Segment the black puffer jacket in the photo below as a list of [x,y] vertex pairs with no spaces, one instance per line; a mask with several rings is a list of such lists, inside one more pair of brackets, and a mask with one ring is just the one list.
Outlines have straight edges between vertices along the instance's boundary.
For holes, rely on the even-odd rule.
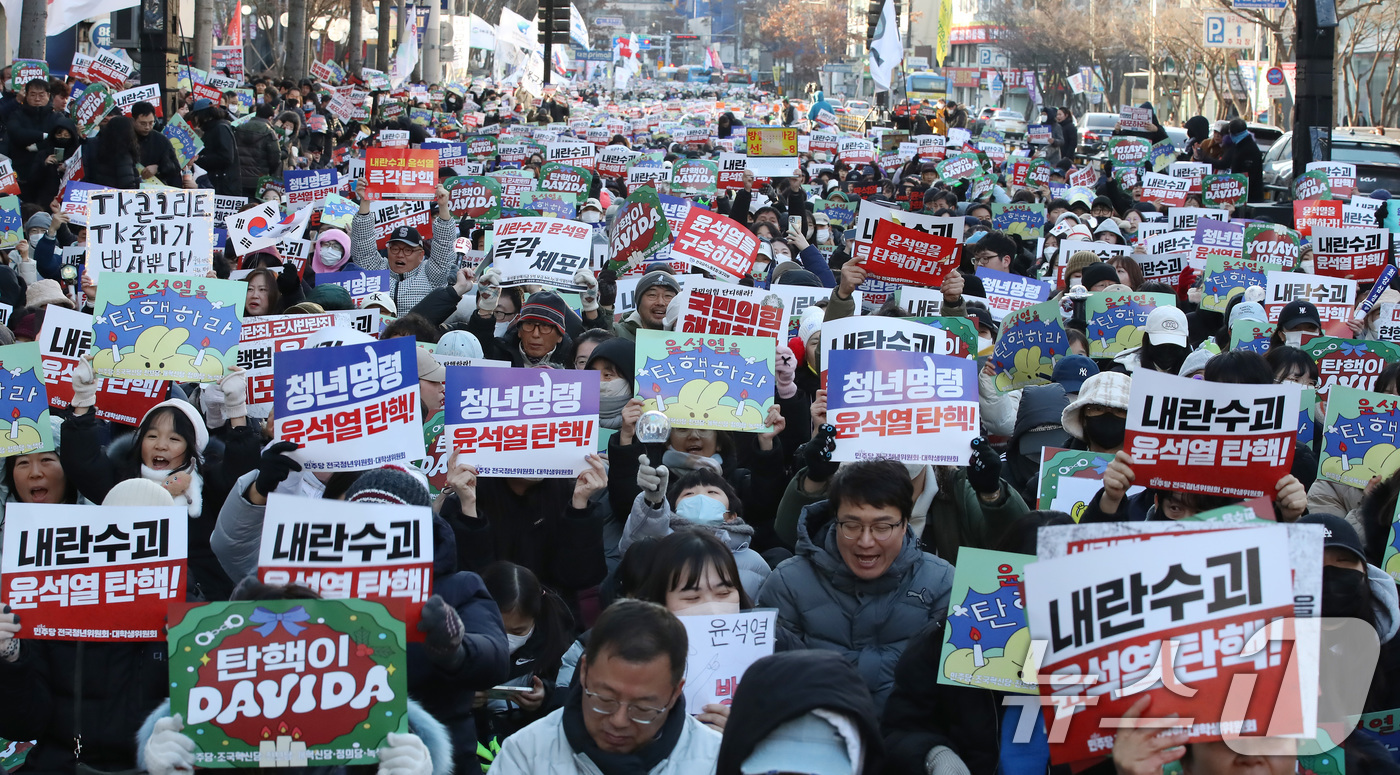
[[204,147],[196,163],[208,173],[209,184],[218,195],[229,196],[242,196],[241,176],[238,162],[239,158],[238,146],[229,122],[221,117],[207,123],[202,126]]
[[282,176],[283,162],[277,134],[265,119],[253,118],[236,128],[235,133],[239,151],[238,158],[239,176],[245,195],[256,195],[255,190],[259,179],[264,176],[270,176],[280,181]]
[[[1028,504],[1036,502],[1037,497],[1040,454],[1038,448],[1030,455],[1023,454],[1021,447],[1022,438],[1033,429],[1055,426],[1063,432],[1063,439],[1047,446],[1063,446],[1071,438],[1061,427],[1062,412],[1069,402],[1063,387],[1057,384],[1024,388],[1016,420],[1006,454],[1006,465],[1003,469],[1002,477],[1009,487],[1021,493],[1023,499]],[[1048,445],[1036,443],[1037,447]]]

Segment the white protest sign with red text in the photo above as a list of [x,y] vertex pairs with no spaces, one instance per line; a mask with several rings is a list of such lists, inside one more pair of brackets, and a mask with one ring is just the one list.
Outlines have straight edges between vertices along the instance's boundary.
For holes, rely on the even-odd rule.
[[727,217],[698,208],[691,208],[671,250],[672,256],[688,259],[692,266],[697,266],[716,276],[736,281],[748,274],[752,267],[758,248],[758,240],[749,230]]

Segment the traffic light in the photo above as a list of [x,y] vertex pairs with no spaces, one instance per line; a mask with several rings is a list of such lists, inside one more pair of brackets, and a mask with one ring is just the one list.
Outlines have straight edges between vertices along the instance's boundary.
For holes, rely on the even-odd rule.
[[568,45],[570,41],[571,9],[569,0],[541,0],[539,7],[539,42],[543,44]]
[[[878,28],[884,5],[884,0],[869,0],[867,12],[867,44],[873,43],[878,35]],[[897,22],[902,16],[902,0],[895,0],[895,13]]]

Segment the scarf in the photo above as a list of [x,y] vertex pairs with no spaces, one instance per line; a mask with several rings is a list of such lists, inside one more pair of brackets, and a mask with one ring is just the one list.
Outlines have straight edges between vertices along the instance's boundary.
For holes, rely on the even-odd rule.
[[706,457],[678,451],[668,447],[663,454],[662,464],[666,466],[674,478],[673,481],[704,466],[712,467],[716,474],[723,474],[723,462],[719,453]]
[[656,734],[652,741],[630,754],[615,754],[602,751],[587,732],[583,717],[583,705],[584,697],[581,684],[573,686],[564,706],[562,717],[562,725],[570,747],[577,753],[585,756],[593,762],[604,775],[646,775],[670,756],[679,740],[686,718],[683,699],[677,702]]
[[192,478],[185,491],[179,495],[173,497],[174,505],[185,507],[189,516],[194,519],[200,517],[202,512],[202,477],[191,465],[177,471],[151,469],[143,463],[140,468],[142,478],[163,485],[167,478],[173,474],[181,472],[186,473]]
[[668,522],[673,532],[685,528],[702,528],[713,534],[733,552],[739,552],[749,547],[755,531],[754,527],[737,518],[731,522],[711,524],[699,524],[673,514]]
[[539,359],[535,359],[528,355],[523,349],[523,347],[517,346],[518,351],[522,358],[522,366],[528,368],[559,368],[549,359],[557,349],[551,351]]
[[599,393],[599,423],[601,427],[619,431],[622,425],[621,410],[632,398],[631,385],[625,383],[622,390],[615,392],[610,391],[606,379]]

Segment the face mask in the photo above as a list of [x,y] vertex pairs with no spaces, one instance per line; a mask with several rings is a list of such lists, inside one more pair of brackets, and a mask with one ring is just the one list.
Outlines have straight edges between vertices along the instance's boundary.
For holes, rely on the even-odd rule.
[[525,635],[517,635],[506,633],[509,651],[512,655],[527,643],[533,633],[533,626]]
[[1370,604],[1370,594],[1365,573],[1361,571],[1329,565],[1323,567],[1321,612],[1323,617],[1351,617],[1371,622],[1374,616]]
[[698,524],[718,524],[723,522],[727,508],[717,500],[707,495],[697,494],[689,497],[677,504],[676,509],[677,516]]
[[631,396],[631,384],[623,378],[602,380],[600,384],[600,395],[605,396]]
[[755,280],[763,280],[767,275],[769,264],[766,262],[755,262],[750,273]]
[[1302,342],[1303,332],[1299,331],[1295,332],[1284,332],[1283,336],[1285,344],[1289,346],[1301,348]]
[[1087,440],[1102,448],[1109,449],[1119,448],[1122,444],[1125,434],[1126,419],[1117,417],[1111,414],[1106,414],[1084,418],[1084,432]]
[[584,211],[580,216],[580,221],[591,224],[598,223],[601,219],[601,214],[593,210]]
[[711,615],[732,614],[740,612],[739,602],[710,601],[674,611],[675,616]]
[[42,231],[36,231],[28,233],[27,240],[32,244],[36,243],[43,237],[46,232]]
[[979,336],[977,341],[978,343],[978,352],[979,354],[994,346],[994,340],[988,337],[983,336]]
[[774,253],[774,262],[779,263],[792,260],[791,254],[783,251],[775,250]]
[[505,322],[496,322],[494,328],[494,335],[499,338],[505,336],[511,322],[507,321]]
[[329,265],[333,265],[337,264],[344,254],[343,248],[338,243],[326,243],[322,245],[320,253],[322,262]]
[[288,128],[284,128],[283,132],[284,136],[289,137],[291,136],[292,132],[292,130]]
[[830,229],[818,229],[816,233],[818,243],[819,242],[827,242],[830,238]]

